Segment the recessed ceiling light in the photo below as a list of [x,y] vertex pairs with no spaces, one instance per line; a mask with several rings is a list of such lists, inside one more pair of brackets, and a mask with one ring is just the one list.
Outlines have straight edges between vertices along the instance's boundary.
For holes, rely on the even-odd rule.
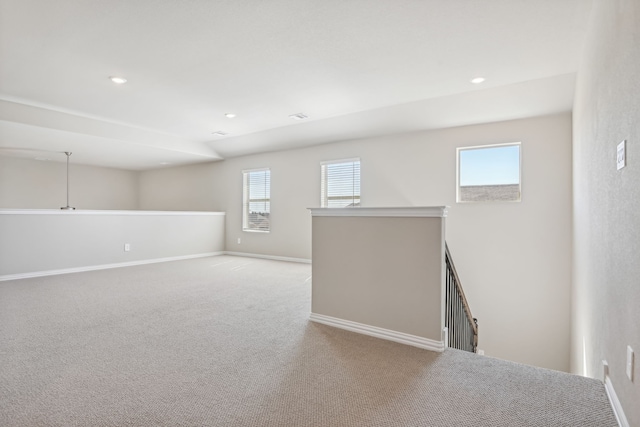
[[109,77],[111,81],[117,84],[123,84],[127,82],[128,81],[124,78],[115,76],[110,76],[112,77]]
[[308,118],[308,116],[303,113],[299,113],[295,114],[289,115],[289,118],[296,120],[303,120]]
[[213,132],[212,134],[218,136],[225,136],[229,135],[229,134],[223,131],[215,131],[217,132]]
[[230,118],[235,118],[236,116],[236,114],[232,113],[227,113],[226,112],[225,117]]
[[485,81],[485,78],[481,77],[477,77],[473,79],[472,78],[471,83],[475,84],[479,84]]

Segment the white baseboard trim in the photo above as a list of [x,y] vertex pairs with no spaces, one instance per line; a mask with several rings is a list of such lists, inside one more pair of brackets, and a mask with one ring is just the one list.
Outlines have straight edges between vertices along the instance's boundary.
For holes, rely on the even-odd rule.
[[315,322],[358,333],[375,337],[408,345],[428,350],[439,352],[443,352],[445,348],[444,342],[399,332],[377,327],[355,322],[315,313],[310,313],[310,320]]
[[617,419],[618,423],[620,427],[631,427],[625,415],[621,404],[616,394],[612,383],[609,376],[607,375],[604,380],[605,388],[608,397],[613,409],[613,411]]
[[21,279],[47,276],[83,272],[99,270],[134,266],[148,264],[182,260],[223,255],[224,251],[214,252],[188,255],[151,259],[119,263],[97,265],[62,269],[61,269],[16,274],[4,275],[0,276],[0,281],[16,280]]
[[442,338],[443,346],[446,348],[450,347],[449,346],[449,340],[448,327],[444,327],[442,330]]
[[133,266],[190,259],[214,256],[226,255],[274,260],[281,261],[304,263],[312,263],[309,259],[274,256],[258,254],[224,251],[214,252],[180,256],[141,260],[128,262],[79,267],[51,270],[23,273],[4,275],[0,275],[0,281],[5,281],[47,276],[99,270]]
[[237,252],[229,251],[225,251],[224,254],[227,255],[234,256],[255,258],[273,260],[291,262],[304,263],[311,264],[311,259],[297,258],[287,257],[267,255],[248,253]]

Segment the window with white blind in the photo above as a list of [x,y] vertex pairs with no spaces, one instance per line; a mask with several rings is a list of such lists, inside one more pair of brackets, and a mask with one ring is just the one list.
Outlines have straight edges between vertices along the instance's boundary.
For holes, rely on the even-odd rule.
[[360,158],[321,162],[321,207],[336,208],[360,206]]
[[268,232],[270,229],[270,169],[255,169],[253,170],[247,170],[243,171],[243,231],[257,231]]

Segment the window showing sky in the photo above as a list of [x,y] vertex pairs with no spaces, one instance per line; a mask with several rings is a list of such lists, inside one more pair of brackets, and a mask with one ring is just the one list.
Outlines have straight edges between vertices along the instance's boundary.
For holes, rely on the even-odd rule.
[[459,162],[460,186],[498,185],[515,184],[519,184],[520,180],[520,145],[512,145],[492,147],[465,149],[459,151]]

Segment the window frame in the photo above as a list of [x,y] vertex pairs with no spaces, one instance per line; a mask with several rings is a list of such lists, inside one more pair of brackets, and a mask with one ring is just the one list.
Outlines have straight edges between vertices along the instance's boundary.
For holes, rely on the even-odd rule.
[[[520,203],[522,200],[522,160],[523,156],[522,145],[522,141],[518,141],[514,142],[489,144],[473,146],[457,147],[456,150],[456,203],[464,204],[467,203]],[[511,146],[518,146],[518,198],[513,200],[461,200],[461,183],[460,181],[461,175],[460,154],[462,151],[506,147]]]
[[[271,230],[271,170],[267,166],[266,168],[259,168],[242,170],[242,232],[263,233],[269,233]],[[268,229],[252,228],[249,227],[249,221],[251,197],[250,190],[247,180],[250,180],[251,173],[258,173],[261,172],[268,172],[269,176],[268,183],[268,191],[269,197],[262,200],[269,204],[269,224]]]
[[[328,165],[352,163],[353,164],[358,163],[358,185],[359,191],[357,196],[358,202],[358,206],[351,206],[354,207],[360,207],[362,202],[362,190],[361,186],[362,182],[361,177],[361,160],[358,156],[353,158],[348,158],[324,161],[320,162],[320,208],[328,208],[329,201],[328,190],[328,181],[329,175],[325,172]],[[352,199],[355,199],[353,192],[352,194]],[[335,209],[341,209],[340,207]],[[345,206],[344,208],[349,206]],[[326,206],[325,202],[326,199]]]

